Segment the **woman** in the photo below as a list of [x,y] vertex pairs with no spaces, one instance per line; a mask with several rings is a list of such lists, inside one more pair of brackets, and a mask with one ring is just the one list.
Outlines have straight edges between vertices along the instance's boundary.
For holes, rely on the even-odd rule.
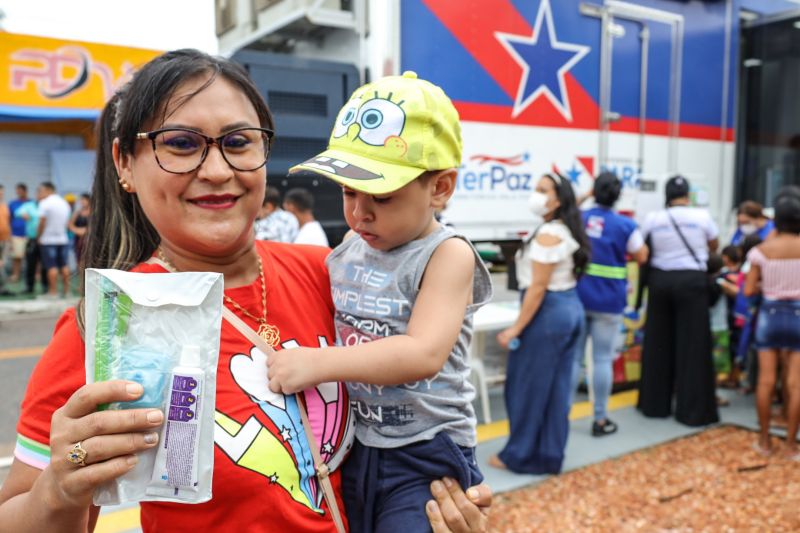
[[[281,334],[282,347],[334,342],[330,289],[324,265],[325,249],[254,242],[253,223],[263,200],[273,121],[267,106],[241,66],[191,50],[180,50],[156,58],[137,72],[124,95],[107,104],[101,122],[89,236],[85,253],[85,267],[117,268],[141,272],[165,272],[162,267],[143,263],[156,254],[176,269],[224,273],[226,305],[252,328],[268,325]],[[113,381],[84,385],[83,312],[69,309],[59,320],[54,336],[33,374],[22,407],[16,458],[0,494],[0,522],[7,531],[76,531],[94,528],[99,510],[91,505],[94,488],[129,471],[137,461],[136,452],[156,446],[163,413],[156,408],[97,412],[97,404],[137,399],[143,387],[133,382]],[[199,505],[142,502],[142,526],[145,531],[195,530],[202,531],[335,531],[326,503],[306,498],[276,474],[274,464],[285,464],[290,439],[304,439],[275,424],[274,412],[281,406],[265,401],[266,373],[263,355],[225,320],[222,328],[217,383],[213,500]],[[438,505],[429,504],[434,531],[449,531],[441,519],[444,513],[452,530],[471,531],[486,528],[485,516],[454,487],[434,481]],[[76,465],[67,458],[75,448],[85,451],[85,460]],[[346,413],[347,397],[324,398]],[[304,391],[306,402],[321,401],[318,390]],[[264,440],[280,438],[287,444],[265,448]],[[312,476],[290,456],[298,476]],[[340,489],[340,475],[330,475],[335,489]],[[347,446],[345,441],[336,440],[331,447]]]
[[737,228],[730,243],[739,247],[745,238],[750,235],[758,235],[762,241],[774,230],[775,226],[772,220],[766,217],[763,212],[763,207],[760,203],[749,200],[741,203],[737,210]]
[[89,219],[91,212],[90,201],[91,203],[91,196],[85,193],[80,196],[79,207],[73,212],[68,225],[68,229],[75,235],[74,244],[74,249],[76,257],[76,261],[80,264],[86,234],[88,227]]
[[591,434],[596,437],[614,434],[618,428],[617,424],[608,418],[607,407],[613,384],[613,364],[616,354],[616,343],[623,325],[623,312],[627,304],[627,278],[626,267],[628,254],[640,265],[647,260],[648,249],[636,224],[632,219],[614,212],[613,207],[622,192],[622,184],[614,173],[606,172],[600,174],[594,182],[593,195],[596,206],[581,213],[586,232],[591,244],[592,261],[578,284],[577,290],[586,312],[586,326],[579,341],[572,390],[576,389],[582,361],[584,357],[587,338],[592,337],[592,368],[591,383],[594,412]]
[[672,412],[673,392],[675,397],[675,417],[677,421],[690,426],[707,425],[718,421],[712,353],[709,308],[709,290],[706,264],[710,252],[716,251],[718,230],[707,210],[689,206],[689,182],[680,175],[669,179],[666,185],[666,209],[649,214],[642,227],[643,234],[650,239],[651,267],[648,283],[648,298],[638,407],[646,417],[668,417]]
[[788,406],[786,452],[787,457],[800,461],[796,437],[800,415],[800,277],[800,198],[789,195],[777,198],[775,205],[775,219],[776,233],[769,239],[752,249],[748,255],[750,266],[744,288],[745,295],[749,297],[761,293],[763,297],[758,314],[755,337],[755,343],[758,350],[759,371],[756,392],[756,400],[760,431],[759,439],[754,446],[759,453],[768,456],[772,451],[769,433],[772,401],[776,380],[779,352],[784,351],[788,354],[783,362],[785,375],[784,404]]
[[509,353],[505,397],[510,426],[509,438],[503,450],[489,461],[489,465],[521,473],[540,474],[561,472],[569,426],[568,420],[572,373],[576,350],[584,320],[584,311],[575,289],[578,275],[588,263],[590,245],[586,236],[570,182],[558,174],[547,174],[539,180],[530,200],[531,211],[545,220],[517,256],[517,273],[521,296],[520,314],[514,324],[497,335],[498,343],[507,348],[513,339],[518,339],[519,345]]

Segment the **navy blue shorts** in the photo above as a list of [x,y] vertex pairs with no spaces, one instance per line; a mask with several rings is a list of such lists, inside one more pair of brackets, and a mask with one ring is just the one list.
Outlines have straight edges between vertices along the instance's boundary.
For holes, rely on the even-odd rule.
[[755,344],[758,349],[789,349],[793,351],[800,351],[800,300],[772,300],[764,299],[761,304],[757,319],[755,337]]
[[483,481],[483,477],[477,466],[473,449],[457,446],[446,433],[438,433],[434,439],[398,448],[386,449],[367,447],[356,441],[343,467],[342,480],[343,497],[351,533],[366,533],[427,532],[431,531],[425,510],[425,503],[433,498],[430,491],[431,482],[446,476],[456,480],[465,489]]
[[63,245],[40,245],[40,251],[42,264],[44,269],[48,270],[52,268],[65,268],[68,264],[68,259],[69,247],[68,243]]

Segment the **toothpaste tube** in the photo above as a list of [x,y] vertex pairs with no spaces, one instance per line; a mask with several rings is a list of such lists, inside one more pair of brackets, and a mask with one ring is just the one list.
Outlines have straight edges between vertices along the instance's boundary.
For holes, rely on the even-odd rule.
[[197,492],[198,478],[199,439],[201,431],[200,417],[205,385],[205,373],[201,367],[202,362],[199,346],[185,346],[182,351],[179,364],[172,372],[169,383],[171,389],[168,393],[168,403],[166,407],[166,422],[162,429],[151,482],[145,492],[149,495],[177,497],[183,492]]

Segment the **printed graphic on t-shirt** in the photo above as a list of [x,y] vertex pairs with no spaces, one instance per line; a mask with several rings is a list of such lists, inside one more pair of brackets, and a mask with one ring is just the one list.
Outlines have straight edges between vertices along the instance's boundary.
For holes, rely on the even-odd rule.
[[[254,345],[248,354],[234,354],[230,360],[230,371],[234,380],[277,431],[271,431],[260,417],[253,413],[243,425],[219,410],[215,414],[215,444],[237,465],[265,476],[269,483],[279,485],[296,501],[317,512],[321,512],[322,493],[317,483],[313,459],[302,423],[296,396],[272,393],[266,380],[267,356]],[[346,392],[342,383],[324,383],[304,392],[306,406],[312,428],[319,445],[321,457],[332,471],[339,465],[349,449],[355,422],[345,402]],[[280,344],[284,350],[300,346],[294,339]],[[319,347],[328,346],[325,336],[319,335]]]

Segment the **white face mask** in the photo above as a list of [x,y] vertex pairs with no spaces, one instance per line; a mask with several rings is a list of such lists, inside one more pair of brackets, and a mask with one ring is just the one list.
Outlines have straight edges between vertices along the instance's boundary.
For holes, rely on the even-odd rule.
[[740,231],[745,235],[750,235],[758,231],[758,227],[754,224],[742,224],[740,227]]
[[536,216],[543,217],[551,211],[547,206],[549,199],[547,195],[534,190],[529,197],[528,203],[530,211]]

